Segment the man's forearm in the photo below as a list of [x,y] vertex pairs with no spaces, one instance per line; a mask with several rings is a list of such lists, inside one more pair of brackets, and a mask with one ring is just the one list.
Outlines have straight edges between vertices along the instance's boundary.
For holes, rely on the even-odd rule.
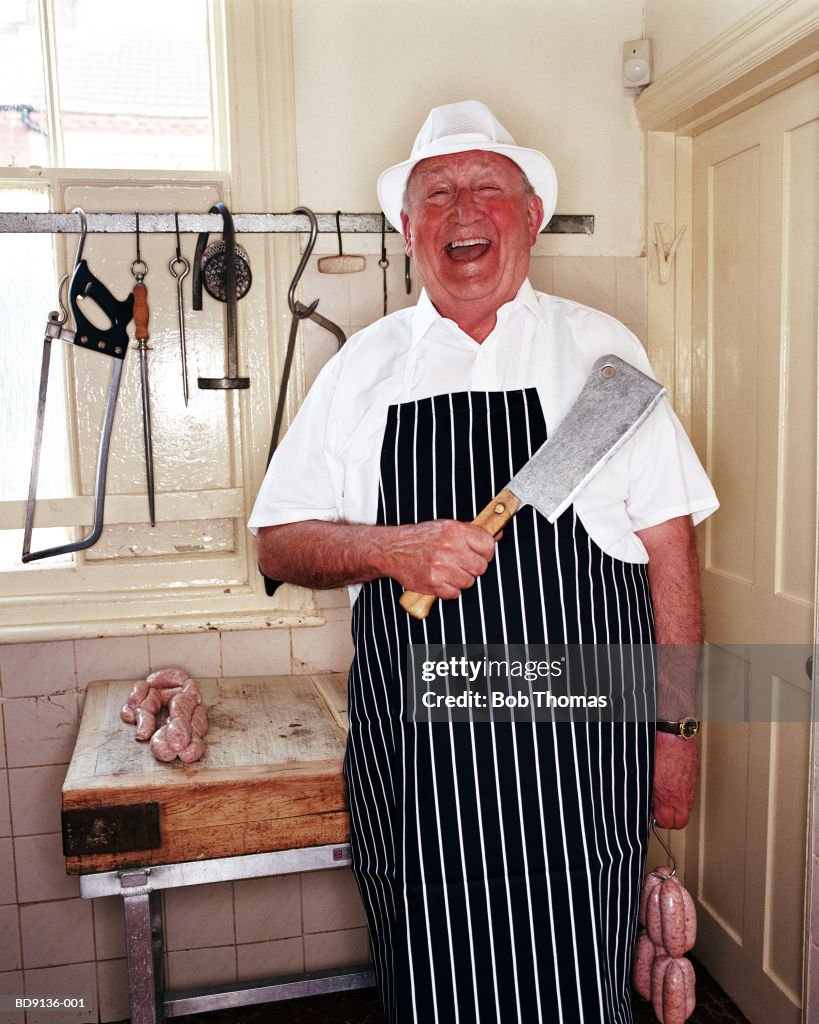
[[383,563],[384,527],[313,520],[262,528],[258,536],[258,552],[260,568],[269,576],[314,589],[330,589],[352,584],[367,582],[387,574]]
[[638,533],[649,553],[649,578],[653,606],[658,659],[657,718],[667,720],[675,720],[696,710],[698,678],[702,636],[702,612],[699,565],[690,517],[682,517]]
[[[672,721],[696,712],[702,625],[699,566],[690,517],[685,516],[638,533],[649,554],[649,577],[658,647],[657,720]],[[660,827],[683,828],[687,824],[695,793],[698,765],[697,742],[657,731],[655,742],[653,801],[653,814]]]
[[378,526],[311,520],[261,528],[258,537],[259,565],[268,577],[316,589],[328,589],[389,577],[396,579],[408,590],[443,598],[454,598],[485,571],[494,553],[494,539],[478,526],[449,519],[397,526]]

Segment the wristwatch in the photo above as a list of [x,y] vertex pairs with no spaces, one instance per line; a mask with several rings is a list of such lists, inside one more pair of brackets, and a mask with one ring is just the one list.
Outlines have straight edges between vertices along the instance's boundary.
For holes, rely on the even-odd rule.
[[692,739],[698,734],[700,726],[699,720],[693,716],[688,715],[674,721],[656,721],[656,730],[676,735],[686,740]]

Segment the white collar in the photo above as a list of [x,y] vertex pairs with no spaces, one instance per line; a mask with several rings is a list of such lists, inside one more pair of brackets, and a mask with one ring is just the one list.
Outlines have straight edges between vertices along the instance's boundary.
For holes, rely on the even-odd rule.
[[[448,319],[442,316],[435,307],[429,297],[426,289],[422,289],[415,307],[412,322],[411,347],[417,345],[432,325]],[[538,301],[537,295],[527,277],[520,287],[514,299],[499,308],[498,317],[504,309],[510,311],[514,308],[525,308],[535,315],[545,325],[547,321],[545,314]]]

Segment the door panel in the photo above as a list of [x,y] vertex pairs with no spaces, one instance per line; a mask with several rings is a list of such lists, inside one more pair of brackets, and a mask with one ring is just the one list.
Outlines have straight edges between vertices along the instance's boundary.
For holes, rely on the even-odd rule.
[[812,644],[816,530],[817,348],[816,291],[819,141],[819,77],[813,76],[693,139],[693,237],[694,437],[721,500],[721,510],[704,526],[703,589],[709,651],[705,660],[705,699],[700,794],[687,841],[687,871],[698,906],[700,928],[696,953],[754,1024],[795,1024],[800,1020],[809,745],[810,691],[803,664]]

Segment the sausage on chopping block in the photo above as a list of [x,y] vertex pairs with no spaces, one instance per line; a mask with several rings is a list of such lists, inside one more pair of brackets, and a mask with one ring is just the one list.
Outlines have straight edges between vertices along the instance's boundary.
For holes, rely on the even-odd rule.
[[120,714],[123,721],[133,725],[136,721],[136,708],[146,697],[150,688],[150,685],[145,679],[135,684]]
[[159,689],[166,687],[181,687],[189,677],[187,672],[184,669],[176,668],[156,670],[147,677],[147,681],[150,685]]
[[[167,762],[178,758],[185,763],[193,763],[201,758],[205,749],[203,738],[208,729],[208,721],[199,686],[184,669],[171,668],[154,671],[145,679],[136,683],[120,713],[123,720],[137,726],[136,738],[141,741],[150,740],[151,751],[158,760]],[[168,721],[158,728],[158,717],[163,707],[168,707]]]

